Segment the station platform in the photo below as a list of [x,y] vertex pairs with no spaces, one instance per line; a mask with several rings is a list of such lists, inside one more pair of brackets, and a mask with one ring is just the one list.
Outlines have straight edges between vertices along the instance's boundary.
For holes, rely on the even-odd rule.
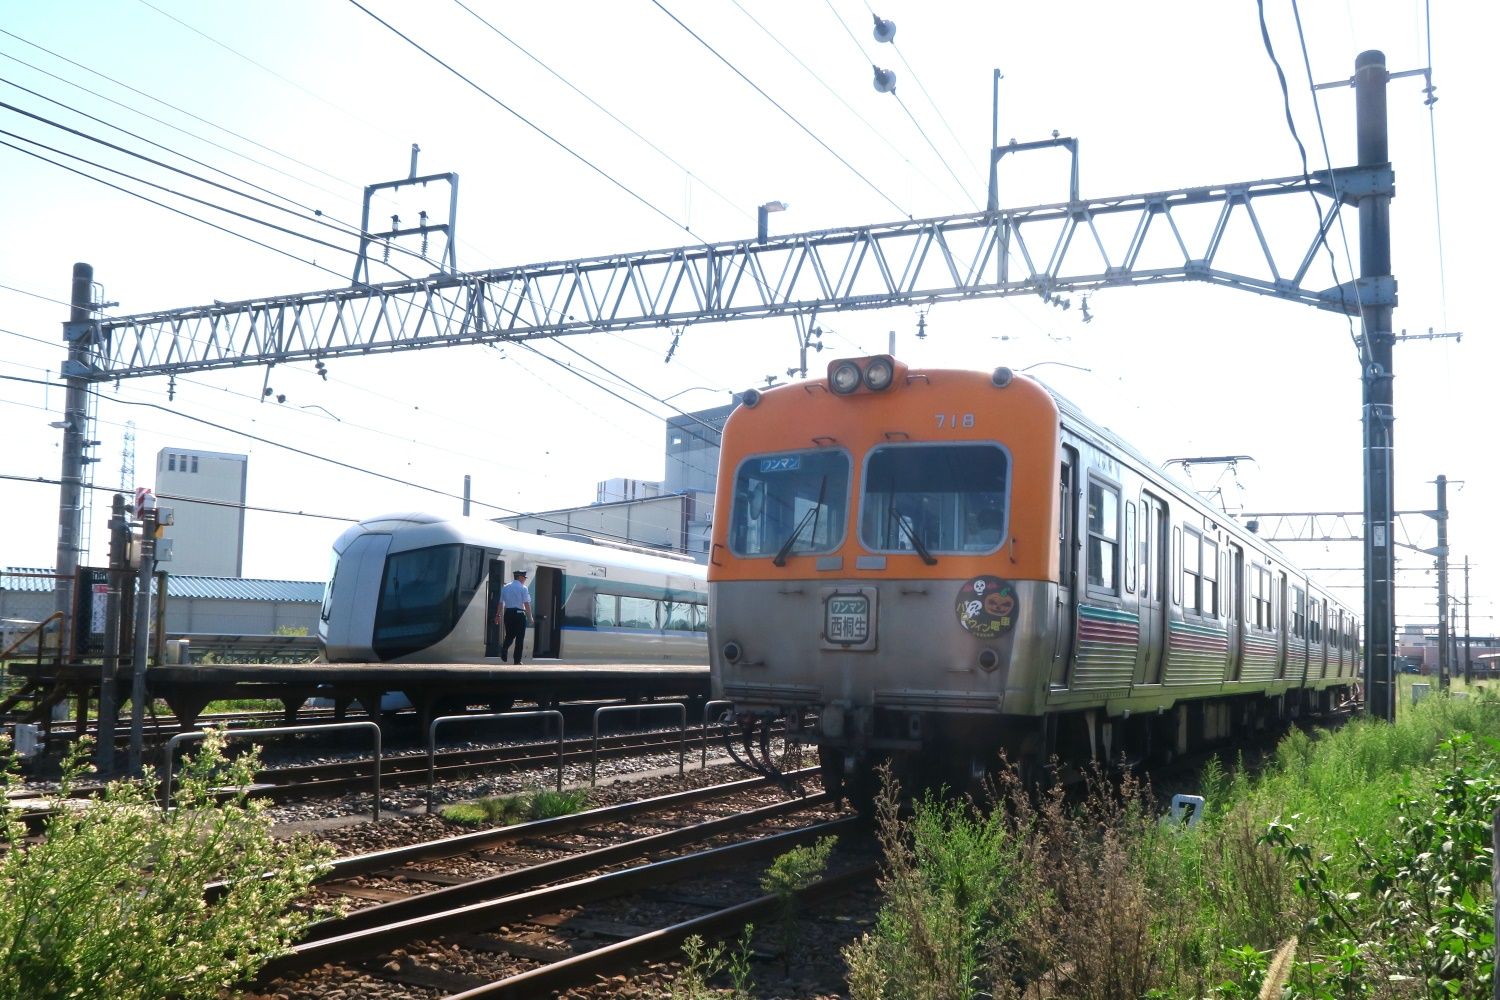
[[[257,699],[281,701],[290,725],[308,699],[331,700],[339,717],[355,701],[377,718],[382,697],[387,692],[403,693],[424,720],[458,705],[485,704],[504,711],[520,701],[548,705],[579,700],[676,701],[705,702],[709,696],[709,671],[707,665],[578,663],[543,659],[514,666],[498,661],[444,664],[391,663],[234,663],[151,666],[145,677],[149,696],[165,701],[183,730],[192,729],[208,703],[228,699]],[[101,671],[97,665],[44,666],[11,664],[9,673],[70,690],[92,685],[96,696]],[[122,672],[118,681],[122,694],[129,689],[130,677]]]

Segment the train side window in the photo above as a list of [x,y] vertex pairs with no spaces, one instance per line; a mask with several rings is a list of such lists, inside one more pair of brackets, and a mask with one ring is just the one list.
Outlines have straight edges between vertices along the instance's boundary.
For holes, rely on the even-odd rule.
[[596,594],[594,604],[593,623],[595,627],[616,627],[619,623],[619,611],[618,604],[619,598],[614,595]]
[[1268,570],[1261,566],[1251,566],[1249,578],[1249,594],[1250,610],[1247,621],[1258,630],[1269,631],[1272,626],[1272,596],[1270,590],[1270,575]]
[[1307,613],[1306,604],[1307,600],[1305,591],[1301,587],[1293,586],[1292,633],[1295,638],[1302,639],[1306,637],[1306,617]]
[[1136,546],[1137,520],[1136,504],[1132,501],[1126,501],[1124,550],[1126,563],[1124,575],[1124,581],[1127,592],[1134,593],[1137,587],[1138,561],[1138,551]]
[[1185,613],[1203,614],[1204,610],[1201,599],[1202,595],[1202,538],[1199,532],[1191,528],[1184,528],[1182,534],[1182,604]]
[[1173,527],[1173,543],[1171,547],[1171,554],[1172,564],[1170,575],[1172,581],[1172,597],[1174,604],[1181,604],[1182,600],[1181,562],[1182,528]]
[[1202,541],[1202,578],[1201,582],[1202,614],[1206,617],[1217,618],[1219,613],[1219,598],[1218,571],[1219,547],[1216,541],[1206,538]]
[[1226,558],[1226,571],[1224,579],[1224,600],[1228,619],[1232,622],[1239,622],[1242,618],[1241,594],[1244,586],[1243,577],[1244,562],[1242,547],[1231,543]]
[[1087,577],[1090,588],[1113,594],[1119,593],[1119,526],[1120,498],[1118,488],[1090,478],[1087,495],[1088,515],[1088,538]]
[[649,599],[636,597],[619,597],[619,625],[624,628],[653,629],[657,628],[657,616],[658,602]]

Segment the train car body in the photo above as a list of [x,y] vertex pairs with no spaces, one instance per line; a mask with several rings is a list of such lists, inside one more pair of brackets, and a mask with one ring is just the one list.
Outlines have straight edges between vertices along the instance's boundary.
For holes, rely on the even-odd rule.
[[705,663],[707,614],[705,569],[689,560],[553,536],[521,533],[486,520],[446,519],[424,513],[402,513],[364,520],[337,538],[318,630],[325,657],[332,662],[498,663],[503,630],[493,622],[500,589],[517,569],[528,572],[534,621],[525,638],[525,662],[584,664]]
[[820,750],[826,785],[867,778],[876,758],[890,759],[951,783],[979,774],[1003,752],[1020,761],[1171,755],[1309,710],[1328,709],[1355,684],[1359,650],[1356,618],[1270,547],[1038,382],[1008,371],[910,370],[887,356],[833,362],[828,377],[750,394],[724,427],[710,566],[710,659],[714,697],[732,700],[743,724],[780,717]]

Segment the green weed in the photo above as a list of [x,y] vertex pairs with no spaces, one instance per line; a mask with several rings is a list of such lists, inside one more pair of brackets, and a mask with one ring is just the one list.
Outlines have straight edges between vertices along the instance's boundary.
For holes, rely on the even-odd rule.
[[446,806],[440,812],[445,819],[469,825],[509,825],[577,813],[588,806],[587,790],[575,789],[561,792],[549,790],[534,790],[514,795],[488,798]]

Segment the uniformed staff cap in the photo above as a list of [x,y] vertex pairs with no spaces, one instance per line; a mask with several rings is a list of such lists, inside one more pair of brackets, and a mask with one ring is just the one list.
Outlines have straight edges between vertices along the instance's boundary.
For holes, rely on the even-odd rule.
[[513,578],[519,578],[527,576],[527,572],[523,570],[517,570],[513,572]]

